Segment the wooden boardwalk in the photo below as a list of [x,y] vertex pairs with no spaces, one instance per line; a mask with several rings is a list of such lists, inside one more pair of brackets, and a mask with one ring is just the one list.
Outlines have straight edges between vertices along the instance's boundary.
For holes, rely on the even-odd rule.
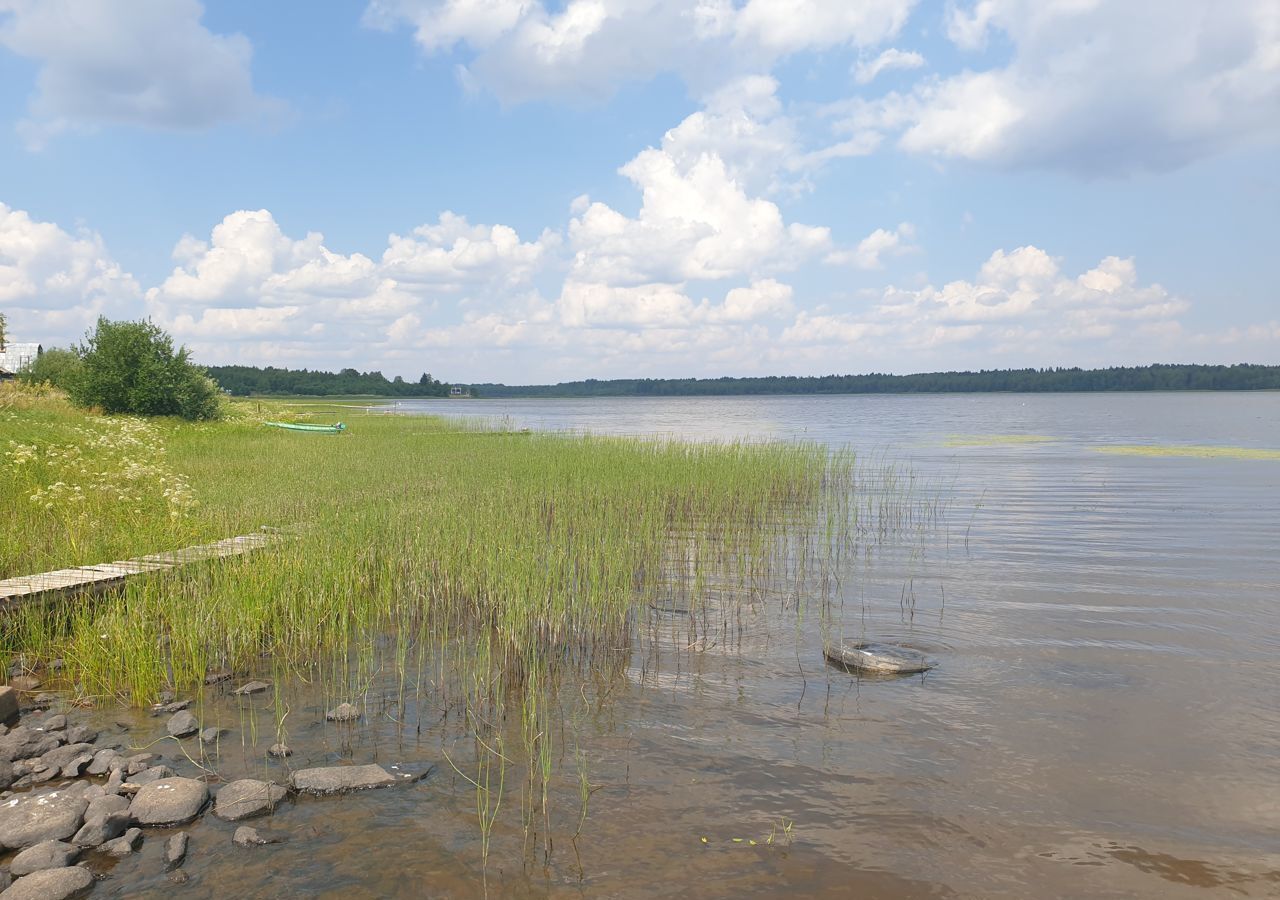
[[264,531],[179,550],[97,565],[64,569],[0,581],[0,614],[32,602],[41,602],[83,592],[96,593],[119,586],[130,576],[152,572],[169,570],[191,562],[236,556],[260,549],[280,539],[280,535]]

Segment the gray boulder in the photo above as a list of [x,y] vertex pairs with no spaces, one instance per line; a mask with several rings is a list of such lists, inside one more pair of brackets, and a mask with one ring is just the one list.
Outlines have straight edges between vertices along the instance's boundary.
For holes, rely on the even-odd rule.
[[6,734],[0,737],[0,760],[7,761],[38,757],[61,745],[63,741],[62,735],[56,732],[52,733],[39,731],[21,725],[12,729]]
[[81,743],[79,744],[69,744],[49,750],[40,757],[41,764],[52,767],[60,771],[74,760],[83,755],[88,755],[90,760],[95,749],[91,744]]
[[223,731],[223,729],[216,727],[209,727],[201,731],[199,737],[200,744],[211,744],[216,743]]
[[72,839],[72,843],[82,847],[91,847],[98,846],[123,834],[126,830],[130,820],[129,801],[117,795],[104,795],[90,800],[84,816],[84,824]]
[[208,800],[208,788],[204,782],[184,777],[169,777],[141,786],[130,806],[133,820],[142,825],[173,825],[188,822],[197,816]]
[[196,734],[199,730],[199,722],[191,712],[184,710],[176,713],[167,722],[166,729],[170,735],[176,738],[181,738]]
[[78,866],[69,866],[38,871],[17,880],[0,895],[3,900],[67,900],[88,890],[93,885],[93,877],[88,870]]
[[358,766],[321,767],[299,770],[293,773],[291,781],[293,788],[300,792],[318,795],[326,795],[388,786],[397,782],[395,777],[376,764]]
[[76,725],[67,729],[66,736],[68,743],[92,743],[98,738],[98,732],[85,725]]
[[175,770],[167,765],[162,764],[150,767],[135,775],[129,778],[129,782],[139,787],[162,779],[175,777],[176,773]]
[[230,821],[237,821],[270,813],[287,795],[287,790],[281,785],[254,779],[241,779],[225,785],[218,793],[215,800],[214,814],[220,818]]
[[81,852],[79,847],[61,841],[49,840],[34,845],[17,854],[10,863],[10,873],[15,877],[25,876],[37,871],[70,866]]
[[80,827],[89,802],[83,797],[83,788],[71,787],[66,789],[18,795],[0,804],[0,846],[12,849],[23,849],[48,840],[60,840],[71,837]]
[[120,758],[120,754],[115,749],[104,749],[96,752],[93,758],[85,770],[86,774],[97,776],[107,774],[111,769],[115,761]]
[[49,732],[52,731],[66,730],[68,726],[68,722],[66,716],[61,714],[56,714],[49,717],[36,728]]

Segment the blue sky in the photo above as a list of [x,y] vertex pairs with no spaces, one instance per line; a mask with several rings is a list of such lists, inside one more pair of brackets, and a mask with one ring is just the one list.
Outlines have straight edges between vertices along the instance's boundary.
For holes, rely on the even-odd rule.
[[79,338],[98,316],[153,318],[209,365],[233,362],[433,374],[456,381],[528,382],[593,377],[783,374],[1173,362],[1280,362],[1280,14],[1271,0],[1004,0],[820,2],[816,0],[386,0],[341,4],[124,0],[0,0],[0,302],[13,337],[63,346]]

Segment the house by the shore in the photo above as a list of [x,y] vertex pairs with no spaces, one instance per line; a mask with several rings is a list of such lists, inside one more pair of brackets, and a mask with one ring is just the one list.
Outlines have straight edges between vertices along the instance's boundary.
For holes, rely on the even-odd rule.
[[0,380],[14,378],[21,370],[35,361],[44,350],[39,343],[28,343],[8,342],[0,348]]

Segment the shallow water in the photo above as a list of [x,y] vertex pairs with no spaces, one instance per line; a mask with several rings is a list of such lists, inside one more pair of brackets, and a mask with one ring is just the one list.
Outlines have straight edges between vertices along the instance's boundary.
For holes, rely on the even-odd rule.
[[[231,826],[207,819],[193,826],[188,896],[597,896],[1134,897],[1275,896],[1280,893],[1280,552],[1280,460],[1249,455],[1195,456],[1098,452],[1113,446],[1280,448],[1280,394],[1093,394],[404,402],[402,410],[508,419],[513,427],[821,441],[904,462],[946,500],[946,515],[933,526],[849,562],[832,594],[828,623],[782,585],[733,614],[732,626],[692,641],[687,615],[657,603],[610,667],[563,688],[566,735],[560,742],[548,855],[541,829],[530,839],[521,826],[520,778],[510,775],[487,869],[482,871],[474,792],[441,751],[465,770],[473,756],[446,710],[431,705],[430,664],[399,706],[400,680],[388,667],[361,682],[367,720],[352,728],[322,721],[340,689],[296,683],[253,704],[210,690],[200,716],[230,727],[215,763],[220,775],[284,775],[284,766],[260,762],[283,703],[295,767],[347,760],[437,764],[436,773],[420,784],[336,799],[298,800],[268,823],[290,841],[251,852],[230,845]],[[833,636],[917,645],[940,665],[923,677],[860,680],[823,662],[824,628]],[[161,841],[153,840],[97,888],[96,896],[172,894],[160,870]],[[163,720],[106,711],[94,714],[106,728],[125,720],[135,745],[163,732]],[[581,812],[574,755],[581,750],[593,790],[580,834],[572,840]]]

